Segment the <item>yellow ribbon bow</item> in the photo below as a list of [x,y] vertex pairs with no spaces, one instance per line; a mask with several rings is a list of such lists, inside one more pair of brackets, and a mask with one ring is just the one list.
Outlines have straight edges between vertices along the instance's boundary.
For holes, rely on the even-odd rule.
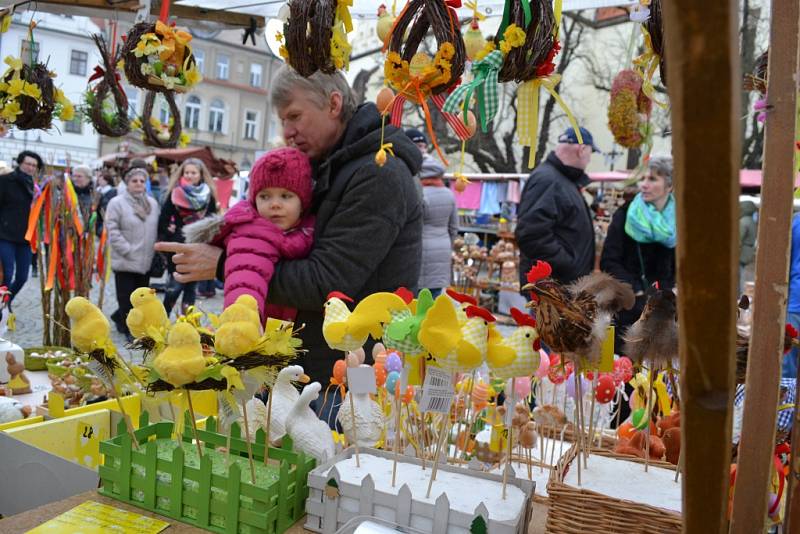
[[181,30],[177,30],[166,24],[160,21],[156,21],[156,33],[161,35],[161,43],[164,48],[159,54],[159,58],[164,62],[179,65],[183,65],[184,57],[184,53],[186,46],[192,39],[191,33]]
[[336,16],[344,25],[346,32],[348,33],[353,31],[352,18],[349,9],[353,4],[353,0],[338,0],[336,10]]
[[555,100],[564,112],[575,131],[579,145],[584,143],[577,123],[571,111],[555,89],[561,79],[560,74],[552,74],[545,77],[540,77],[521,84],[518,93],[518,103],[517,126],[520,144],[530,147],[528,163],[529,169],[535,165],[535,156],[538,139],[539,117],[539,89],[544,88]]
[[654,86],[652,82],[655,72],[659,65],[661,60],[660,56],[653,49],[651,36],[643,24],[642,29],[644,40],[644,53],[633,60],[633,64],[635,71],[639,74],[643,81],[642,88],[642,92],[656,104],[662,108],[667,108],[667,103],[657,100]]

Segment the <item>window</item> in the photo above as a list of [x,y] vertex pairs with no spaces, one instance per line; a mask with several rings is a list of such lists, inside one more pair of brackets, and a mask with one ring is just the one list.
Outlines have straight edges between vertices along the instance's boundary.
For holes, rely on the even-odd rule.
[[192,95],[188,97],[185,107],[185,119],[184,126],[189,129],[199,129],[199,121],[201,106],[201,102],[198,96]]
[[156,106],[158,110],[158,117],[159,121],[163,124],[168,124],[171,117],[170,111],[166,101],[163,96],[159,94],[156,98]]
[[138,114],[138,101],[139,91],[136,87],[125,86],[124,88],[128,101],[128,114],[131,119],[135,118]]
[[194,49],[192,51],[193,53],[197,69],[200,74],[204,74],[204,51],[200,50]]
[[33,42],[26,40],[22,40],[21,45],[21,58],[24,63],[30,65],[31,61],[35,63],[38,62],[39,52],[40,46],[38,42]]
[[227,80],[229,77],[229,60],[228,56],[221,54],[217,54],[216,75],[217,79],[223,80]]
[[87,71],[88,53],[83,51],[76,50],[72,50],[71,55],[70,70],[70,74],[82,76],[85,76]]
[[225,115],[225,107],[223,102],[217,98],[211,101],[209,117],[209,131],[222,134]]
[[244,139],[253,140],[257,139],[258,116],[258,112],[252,111],[245,111],[244,128]]
[[77,113],[72,120],[63,122],[64,127],[64,131],[67,133],[82,134],[82,118]]
[[262,64],[251,64],[250,69],[250,85],[254,87],[261,87],[262,83]]

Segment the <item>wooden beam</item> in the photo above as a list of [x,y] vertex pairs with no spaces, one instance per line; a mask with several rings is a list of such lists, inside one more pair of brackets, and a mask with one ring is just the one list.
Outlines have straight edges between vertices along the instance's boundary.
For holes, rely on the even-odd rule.
[[680,337],[680,376],[684,472],[682,504],[683,532],[717,534],[725,532],[730,458],[731,417],[734,386],[735,300],[738,271],[738,185],[740,142],[739,100],[738,1],[698,2],[694,0],[670,0],[662,2],[672,122],[678,241],[676,254]]
[[798,60],[798,25],[800,21],[800,2],[796,0],[772,0],[767,99],[769,108],[764,135],[764,178],[762,182],[755,278],[756,282],[753,315],[753,323],[747,367],[746,392],[731,528],[732,534],[747,534],[763,531],[768,505],[768,485],[771,473],[784,337],[789,255],[791,244],[791,222],[793,203],[795,134]]

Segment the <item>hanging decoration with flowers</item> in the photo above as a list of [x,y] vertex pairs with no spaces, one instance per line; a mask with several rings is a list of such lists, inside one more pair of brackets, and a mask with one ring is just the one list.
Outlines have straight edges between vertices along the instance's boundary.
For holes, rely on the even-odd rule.
[[662,107],[667,106],[656,98],[653,80],[656,68],[660,71],[661,82],[666,88],[667,80],[664,52],[665,48],[662,14],[661,0],[639,0],[640,5],[637,10],[632,11],[631,17],[633,21],[642,23],[641,27],[644,38],[644,52],[633,61],[634,68],[643,79],[643,91],[653,102]]
[[349,9],[352,5],[352,0],[292,0],[289,4],[290,13],[283,32],[276,35],[277,40],[283,43],[278,51],[281,56],[295,71],[306,78],[319,71],[330,74],[338,70],[348,70],[351,48],[346,35],[354,30]]
[[[133,131],[141,132],[141,139],[145,145],[161,148],[187,147],[192,138],[188,133],[183,131],[180,125],[180,111],[173,98],[165,98],[169,111],[170,117],[167,123],[161,122],[158,118],[153,116],[153,111],[158,93],[147,90],[143,107],[142,117],[138,117],[131,122],[130,127]],[[178,121],[177,127],[175,121]]]
[[616,143],[627,148],[637,148],[646,143],[645,154],[649,154],[651,144],[650,117],[652,109],[652,100],[644,93],[642,79],[634,70],[626,69],[617,74],[612,83],[608,113],[608,124]]
[[539,93],[542,88],[551,95],[564,112],[568,120],[578,134],[578,141],[582,142],[578,125],[571,111],[555,89],[562,77],[556,73],[555,58],[561,48],[558,37],[562,6],[561,0],[556,0],[551,4],[550,0],[506,0],[502,21],[495,38],[495,45],[504,55],[503,64],[498,75],[499,82],[520,82],[517,105],[517,128],[520,144],[529,148],[528,167],[534,167],[538,142],[539,120]]
[[90,85],[84,94],[84,106],[83,115],[99,134],[111,137],[122,137],[130,131],[130,122],[128,112],[128,100],[120,82],[120,75],[117,69],[117,64],[120,58],[120,50],[115,47],[116,34],[112,39],[112,50],[109,49],[102,35],[97,34],[92,36],[102,59],[102,65],[95,66],[93,75],[88,80],[89,84],[96,81],[94,85]]
[[40,129],[50,129],[53,117],[66,121],[74,119],[74,107],[61,90],[54,86],[55,73],[48,70],[44,64],[36,62],[33,53],[35,46],[33,35],[35,24],[32,20],[29,28],[30,58],[7,56],[4,61],[8,67],[0,79],[0,125],[4,128],[13,126],[21,130]]
[[[402,121],[403,105],[407,101],[422,107],[429,135],[441,161],[448,164],[437,142],[427,101],[431,101],[439,110],[443,109],[448,91],[457,85],[465,67],[465,49],[455,8],[461,7],[460,0],[410,0],[396,19],[384,49],[388,51],[384,64],[385,82],[398,93],[391,100],[391,123],[399,127]],[[442,115],[462,141],[472,136],[475,130],[467,128],[466,119],[444,111]],[[433,58],[417,49],[430,29],[433,34],[438,48]]]

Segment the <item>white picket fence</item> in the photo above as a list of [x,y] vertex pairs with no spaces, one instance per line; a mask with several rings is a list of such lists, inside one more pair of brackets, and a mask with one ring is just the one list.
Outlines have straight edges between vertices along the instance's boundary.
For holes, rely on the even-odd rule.
[[[353,455],[353,449],[347,449],[329,462],[312,470],[308,476],[309,496],[306,502],[307,519],[305,525],[306,529],[325,534],[333,534],[344,524],[357,516],[369,516],[393,522],[414,532],[429,532],[433,534],[469,534],[471,525],[477,516],[482,516],[489,532],[493,534],[526,534],[531,512],[531,498],[535,482],[510,476],[507,484],[518,487],[526,496],[524,507],[515,521],[498,521],[491,519],[485,504],[481,502],[471,515],[451,508],[446,492],[441,494],[433,504],[415,499],[406,483],[400,487],[397,494],[376,490],[374,481],[369,474],[358,485],[342,481],[335,464]],[[503,481],[501,476],[478,472],[448,465],[440,465],[439,469],[494,481]],[[331,479],[335,480],[338,487],[338,497],[332,498],[326,496],[325,489]],[[361,452],[391,458],[390,454],[373,449]],[[421,463],[415,458],[403,456],[401,462],[416,464]]]

